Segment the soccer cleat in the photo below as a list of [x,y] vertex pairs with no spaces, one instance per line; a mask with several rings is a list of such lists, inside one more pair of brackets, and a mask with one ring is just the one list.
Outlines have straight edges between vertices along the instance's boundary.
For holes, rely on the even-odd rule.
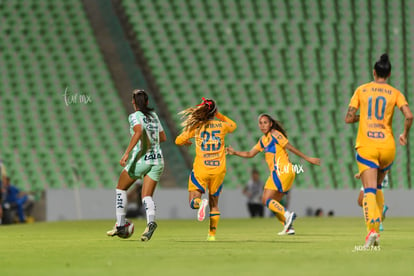
[[200,205],[198,210],[197,217],[198,221],[203,221],[205,219],[206,213],[206,208],[208,205],[208,201],[207,199],[203,199]]
[[207,241],[216,241],[216,240],[215,236],[209,235],[208,234]]
[[368,249],[373,246],[378,246],[379,244],[379,237],[378,233],[374,232],[376,231],[372,229],[367,235],[365,241],[364,249]]
[[125,226],[117,226],[115,225],[112,230],[108,231],[107,230],[107,235],[112,237],[115,236],[124,237],[128,235],[127,230]]
[[374,243],[374,246],[380,246],[380,234],[377,233],[377,235],[376,239]]
[[285,214],[285,223],[284,228],[282,232],[283,232],[287,233],[289,229],[290,229],[292,225],[294,220],[296,219],[296,215],[295,212],[290,212],[286,211]]
[[142,235],[141,236],[141,241],[149,241],[151,238],[153,234],[157,227],[157,226],[156,222],[149,222],[147,226]]
[[381,232],[384,231],[383,223],[381,222],[379,226],[379,229]]
[[295,231],[293,227],[291,227],[286,231],[282,231],[277,234],[281,236],[284,235],[295,235]]

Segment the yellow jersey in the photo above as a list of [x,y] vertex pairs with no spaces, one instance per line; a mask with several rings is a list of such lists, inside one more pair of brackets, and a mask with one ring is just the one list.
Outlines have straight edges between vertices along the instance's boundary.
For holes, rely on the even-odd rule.
[[254,147],[257,150],[261,152],[264,151],[265,155],[265,160],[268,165],[270,171],[279,171],[287,165],[291,163],[289,159],[288,154],[284,147],[289,143],[288,139],[280,132],[272,129],[272,133],[270,132],[260,138],[258,142]]
[[379,148],[391,148],[395,147],[395,143],[392,128],[392,121],[395,105],[399,108],[408,104],[403,94],[397,89],[386,83],[371,82],[360,86],[356,90],[350,101],[349,107],[360,108],[360,115],[358,132],[356,142],[356,148],[363,146],[367,146]]
[[178,145],[183,145],[192,138],[195,138],[196,156],[193,165],[193,170],[197,172],[202,172],[206,174],[215,174],[226,171],[225,136],[229,133],[233,132],[237,127],[236,123],[227,117],[219,113],[216,118],[207,122],[204,125],[189,131],[184,131],[176,138],[175,143]]

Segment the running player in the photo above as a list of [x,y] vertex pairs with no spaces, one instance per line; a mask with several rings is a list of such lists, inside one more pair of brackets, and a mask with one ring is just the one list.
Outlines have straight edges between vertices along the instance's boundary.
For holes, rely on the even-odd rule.
[[227,149],[227,153],[231,155],[235,155],[246,158],[251,158],[255,156],[261,151],[265,151],[265,159],[270,170],[270,174],[265,184],[264,191],[262,197],[262,203],[270,209],[284,226],[283,230],[278,235],[290,235],[295,234],[292,224],[296,217],[296,214],[287,210],[280,202],[285,194],[291,189],[295,176],[294,168],[290,161],[286,150],[288,150],[312,164],[316,165],[320,165],[320,158],[309,157],[291,145],[288,140],[286,132],[280,123],[267,114],[261,114],[258,119],[258,126],[264,135],[259,140],[255,146],[249,151],[235,151],[230,145]]
[[121,172],[116,189],[116,223],[113,229],[107,232],[107,236],[115,236],[126,237],[125,229],[126,219],[127,191],[137,178],[143,178],[142,193],[142,201],[146,211],[147,226],[141,237],[141,241],[146,241],[150,240],[157,226],[155,219],[155,204],[152,197],[157,183],[160,179],[162,173],[164,169],[164,161],[160,143],[166,141],[166,135],[164,131],[157,115],[152,108],[148,107],[148,94],[143,90],[133,90],[132,103],[136,112],[129,115],[130,130],[132,137],[126,150],[120,161],[120,165],[126,168]]
[[[359,126],[356,141],[356,159],[364,188],[363,210],[368,233],[365,240],[365,248],[369,247],[379,245],[379,227],[381,220],[381,213],[384,203],[384,197],[381,189],[377,189],[377,186],[381,184],[395,157],[395,143],[392,128],[392,121],[395,105],[401,110],[405,118],[403,133],[399,137],[399,141],[400,145],[406,145],[409,131],[412,123],[413,117],[407,102],[403,94],[399,90],[386,83],[391,73],[391,64],[387,54],[383,54],[375,64],[373,72],[374,81],[369,83],[364,84],[357,88],[350,101],[349,107],[345,119],[345,123],[354,123],[359,122]],[[360,109],[360,114],[356,115],[357,109]]]
[[[183,145],[192,145],[191,138],[195,138],[196,155],[193,165],[193,169],[189,177],[188,187],[190,208],[198,210],[197,216],[199,221],[203,221],[205,217],[207,204],[210,208],[210,227],[207,239],[209,241],[214,241],[217,227],[220,217],[220,213],[218,205],[219,196],[222,189],[222,185],[226,172],[225,141],[225,135],[232,132],[237,128],[236,123],[224,115],[218,112],[215,100],[203,98],[203,102],[196,107],[191,107],[179,113],[183,115],[184,122],[182,124],[183,128],[183,132],[176,138],[175,143],[180,146]],[[206,193],[208,187],[209,199],[201,199],[203,193]]]

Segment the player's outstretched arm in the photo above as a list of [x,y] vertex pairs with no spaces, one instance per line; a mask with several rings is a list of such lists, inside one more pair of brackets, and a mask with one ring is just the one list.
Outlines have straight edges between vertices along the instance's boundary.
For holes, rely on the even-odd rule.
[[347,113],[345,117],[345,123],[349,123],[347,124],[359,122],[360,115],[356,115],[357,109],[357,108],[350,106],[348,109]]
[[129,156],[129,154],[138,142],[142,134],[142,129],[141,125],[136,125],[133,127],[134,133],[131,138],[130,142],[125,152],[120,161],[120,165],[124,167],[125,166]]
[[300,157],[310,163],[315,165],[319,165],[321,164],[321,160],[318,158],[310,157],[303,153],[299,150],[293,146],[289,143],[284,147],[296,155]]
[[404,129],[403,133],[399,136],[399,139],[400,145],[405,145],[407,144],[408,134],[412,124],[413,120],[413,115],[408,105],[405,105],[401,107],[401,111],[403,114],[405,118],[404,125]]
[[192,145],[192,143],[190,139],[192,138],[193,132],[189,133],[188,131],[183,131],[180,135],[176,137],[175,142],[176,145],[181,146],[187,146]]
[[257,149],[253,148],[249,151],[236,151],[230,146],[229,145],[226,149],[226,153],[230,155],[234,155],[245,158],[251,158],[257,155],[259,152]]

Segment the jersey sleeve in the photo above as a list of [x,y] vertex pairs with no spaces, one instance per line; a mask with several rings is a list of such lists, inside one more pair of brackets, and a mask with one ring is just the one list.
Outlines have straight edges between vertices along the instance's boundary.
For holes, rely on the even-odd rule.
[[194,137],[195,131],[196,130],[191,130],[193,131],[183,131],[180,135],[176,137],[175,142],[176,145],[182,145],[186,143],[189,140]]
[[157,114],[155,114],[156,118],[157,118],[158,124],[159,132],[163,132],[164,130],[160,120]]
[[405,96],[400,92],[398,94],[397,92],[396,104],[399,109],[403,106],[406,105],[408,105],[408,101],[407,103]]
[[280,132],[276,131],[273,135],[272,133],[273,138],[276,139],[277,145],[278,143],[281,147],[285,147],[288,143],[289,142],[287,138]]
[[132,128],[136,125],[141,124],[141,122],[140,122],[135,114],[135,113],[131,114],[130,114],[128,118],[131,129]]
[[254,146],[254,150],[255,149],[261,152],[263,151],[265,147],[263,143],[262,138],[260,138],[256,145]]
[[357,109],[359,108],[360,101],[359,96],[359,87],[354,93],[350,101],[349,106],[349,107],[353,107]]

